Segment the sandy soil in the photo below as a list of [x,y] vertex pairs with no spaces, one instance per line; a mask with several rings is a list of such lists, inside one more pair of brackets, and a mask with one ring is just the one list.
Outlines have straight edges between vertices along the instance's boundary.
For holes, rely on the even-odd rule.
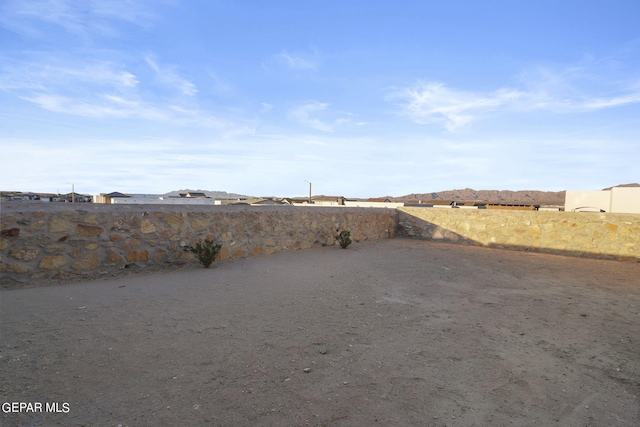
[[[355,243],[346,250],[331,246],[263,257],[218,262],[213,269],[202,269],[196,264],[170,271],[131,275],[127,277],[1,292],[0,402],[42,402],[43,412],[0,413],[1,426],[306,426],[529,426],[640,426],[640,263],[594,260],[463,246],[396,238],[373,243]],[[59,412],[45,412],[46,404],[57,403]]]

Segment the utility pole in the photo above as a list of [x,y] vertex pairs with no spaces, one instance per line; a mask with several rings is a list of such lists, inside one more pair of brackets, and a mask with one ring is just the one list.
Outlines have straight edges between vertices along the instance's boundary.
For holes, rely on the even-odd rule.
[[[66,183],[69,184],[72,186],[71,198],[71,202],[74,203],[75,203],[75,188],[73,183]],[[68,201],[68,198],[67,200],[65,195],[65,201]],[[58,196],[60,196],[59,192],[59,188],[58,191]]]
[[309,196],[308,201],[310,205],[312,202],[312,183],[309,181],[305,180],[309,185]]

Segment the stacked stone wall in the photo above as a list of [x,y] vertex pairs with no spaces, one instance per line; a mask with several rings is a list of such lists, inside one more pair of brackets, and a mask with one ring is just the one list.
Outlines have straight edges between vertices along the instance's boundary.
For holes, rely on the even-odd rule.
[[569,255],[602,258],[640,260],[640,214],[588,213],[505,210],[458,209],[446,209],[411,207],[400,207],[399,210],[397,234],[417,238],[470,244],[502,248],[545,252]]
[[104,274],[115,274],[128,267],[168,266],[193,261],[194,255],[183,250],[183,246],[205,238],[210,238],[222,244],[218,259],[268,255],[278,252],[308,248],[317,245],[335,245],[334,236],[338,230],[349,229],[355,242],[400,236],[512,249],[604,258],[640,260],[640,215],[628,214],[548,212],[538,211],[452,209],[405,207],[394,209],[328,207],[181,206],[133,205],[76,205],[19,202],[0,205],[0,284],[33,283],[52,278],[94,277]]
[[30,282],[50,278],[92,277],[102,274],[116,272],[130,266],[170,265],[191,260],[195,256],[183,250],[183,246],[201,239],[210,238],[222,244],[218,259],[266,255],[278,252],[308,248],[317,245],[334,245],[336,230],[349,230],[355,241],[374,240],[393,236],[397,222],[397,212],[393,209],[294,207],[214,206],[98,205],[74,205],[19,202],[0,206],[0,269],[3,283]]

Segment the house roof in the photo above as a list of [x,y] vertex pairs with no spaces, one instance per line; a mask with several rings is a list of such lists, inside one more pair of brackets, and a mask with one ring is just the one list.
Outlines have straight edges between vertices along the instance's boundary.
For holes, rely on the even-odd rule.
[[313,198],[312,196],[312,200],[317,201],[333,201],[344,200],[344,196],[314,196]]
[[113,198],[129,198],[132,196],[117,192],[111,192],[113,193],[103,194],[102,194],[103,196]]
[[283,202],[291,204],[294,203],[298,204],[299,203],[308,203],[309,201],[309,199],[307,198],[303,198],[300,197],[296,198],[282,198]]
[[257,199],[248,199],[250,200],[250,204],[255,205],[279,205],[286,204],[285,202],[271,198],[259,198]]

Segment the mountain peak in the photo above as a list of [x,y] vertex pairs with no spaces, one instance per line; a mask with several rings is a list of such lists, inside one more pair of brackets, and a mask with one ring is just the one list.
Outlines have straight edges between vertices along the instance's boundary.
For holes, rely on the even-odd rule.
[[622,184],[611,187],[605,188],[604,187],[603,191],[611,190],[612,188],[619,187],[640,187],[640,184],[638,183],[631,183],[627,184]]

